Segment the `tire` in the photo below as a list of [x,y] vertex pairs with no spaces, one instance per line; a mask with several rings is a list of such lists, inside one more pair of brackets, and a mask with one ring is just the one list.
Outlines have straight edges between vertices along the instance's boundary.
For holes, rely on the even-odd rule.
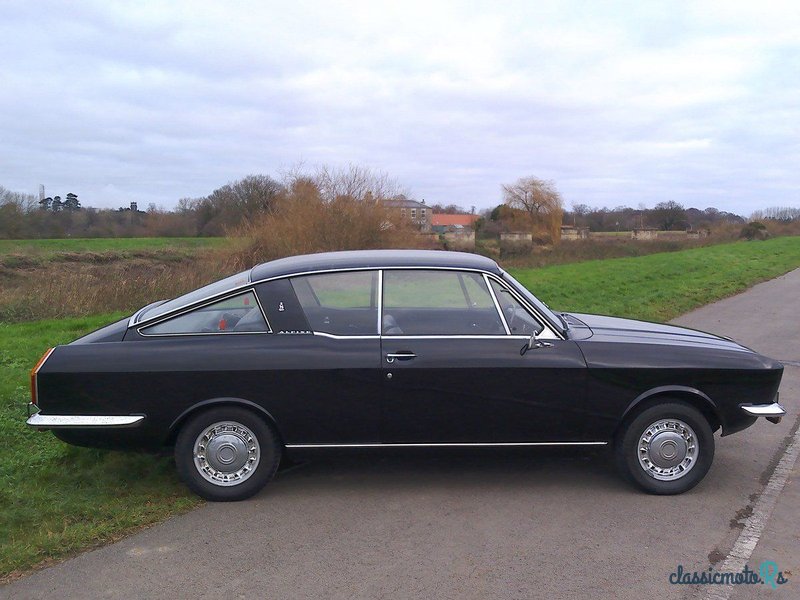
[[271,425],[254,413],[241,407],[220,407],[205,411],[189,419],[179,431],[174,450],[177,470],[181,478],[194,493],[209,501],[236,501],[248,498],[260,491],[274,476],[281,458],[282,448],[277,434]]
[[642,410],[626,422],[617,438],[615,450],[617,466],[622,475],[649,493],[660,495],[673,495],[689,491],[704,478],[713,461],[715,447],[713,433],[707,420],[699,411],[687,403],[675,399]]

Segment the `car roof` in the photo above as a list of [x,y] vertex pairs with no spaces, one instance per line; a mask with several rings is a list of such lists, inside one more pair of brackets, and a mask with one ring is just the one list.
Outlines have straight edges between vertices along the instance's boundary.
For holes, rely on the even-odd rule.
[[503,273],[495,261],[486,257],[470,253],[433,250],[412,250],[366,250],[331,252],[288,257],[260,264],[252,268],[249,279],[253,282],[299,273],[349,269],[374,268],[400,268],[404,267],[425,268],[443,268],[464,269],[485,271],[499,275]]

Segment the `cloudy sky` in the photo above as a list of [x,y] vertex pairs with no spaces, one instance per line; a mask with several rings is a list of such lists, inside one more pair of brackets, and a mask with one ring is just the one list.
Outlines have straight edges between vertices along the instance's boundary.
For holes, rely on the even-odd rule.
[[500,202],[500,185],[527,174],[554,180],[567,204],[652,206],[667,199],[702,208],[710,206],[745,214],[764,206],[800,204],[800,5],[796,2],[544,2],[265,2],[57,2],[3,1],[0,25],[0,186],[34,194],[42,182],[50,195],[77,192],[84,205],[115,207],[133,200],[172,208],[180,198],[203,196],[225,183],[251,173],[276,174],[295,164],[339,166],[354,163],[385,171],[407,186],[417,199],[485,208]]

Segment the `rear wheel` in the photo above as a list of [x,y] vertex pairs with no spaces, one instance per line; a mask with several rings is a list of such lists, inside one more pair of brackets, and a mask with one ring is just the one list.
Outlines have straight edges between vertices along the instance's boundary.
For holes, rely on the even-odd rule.
[[617,438],[616,451],[617,464],[622,474],[649,493],[662,495],[679,494],[691,489],[703,479],[713,462],[714,450],[713,433],[706,418],[695,408],[681,401],[669,401],[643,410],[625,425]]
[[281,448],[277,435],[267,422],[249,410],[237,407],[220,407],[205,411],[191,418],[180,430],[175,445],[175,461],[180,476],[191,490],[209,501],[234,501],[246,499],[259,491],[272,479],[280,462]]

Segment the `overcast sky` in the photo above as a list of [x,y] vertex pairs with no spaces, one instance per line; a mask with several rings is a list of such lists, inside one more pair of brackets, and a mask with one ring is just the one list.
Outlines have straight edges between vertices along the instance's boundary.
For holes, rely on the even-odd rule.
[[416,199],[484,208],[501,201],[500,185],[528,174],[555,181],[567,204],[650,206],[666,199],[701,208],[712,206],[746,215],[764,206],[800,205],[800,8],[798,2],[544,2],[370,2],[335,5],[331,2],[53,2],[3,1],[0,23],[0,186],[33,194],[45,183],[48,195],[76,192],[84,205],[115,207],[133,200],[172,208],[180,198],[204,196],[217,187],[251,173],[276,174],[302,160],[307,166],[359,164],[385,171],[408,187]]

